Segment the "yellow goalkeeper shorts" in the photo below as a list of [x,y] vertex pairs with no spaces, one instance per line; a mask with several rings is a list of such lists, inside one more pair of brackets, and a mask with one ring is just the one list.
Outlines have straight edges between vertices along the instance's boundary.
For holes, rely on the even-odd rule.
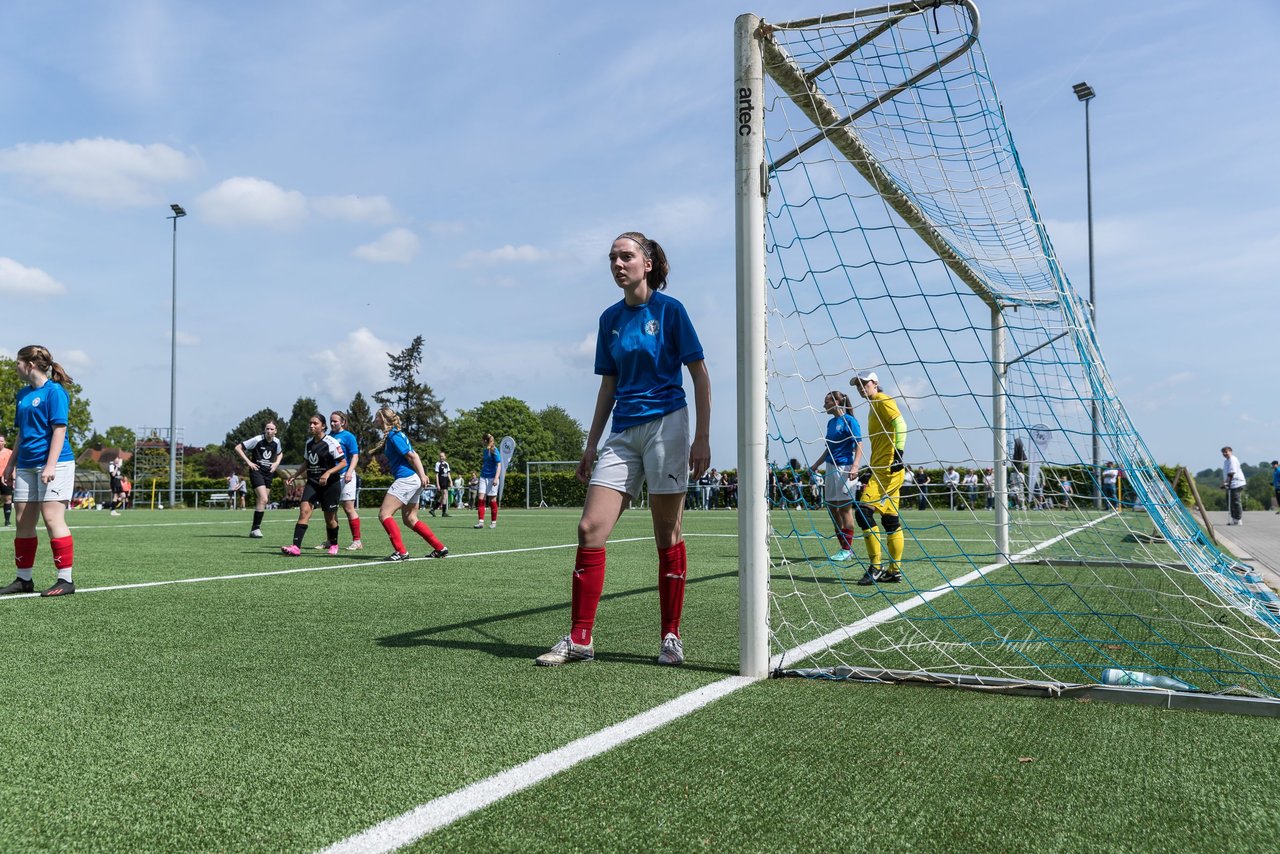
[[899,516],[900,491],[904,480],[904,471],[891,472],[887,469],[872,469],[872,478],[865,486],[858,502],[869,506],[883,514]]

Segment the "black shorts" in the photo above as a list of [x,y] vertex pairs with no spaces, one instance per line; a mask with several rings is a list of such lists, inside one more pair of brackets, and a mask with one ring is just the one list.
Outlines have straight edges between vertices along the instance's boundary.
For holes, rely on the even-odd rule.
[[11,497],[13,494],[13,488],[0,482],[0,497]]
[[268,469],[264,470],[253,466],[250,471],[250,485],[255,489],[261,486],[265,486],[269,489],[275,473]]
[[123,492],[123,482],[121,478],[112,476],[110,488],[113,494],[119,494]]
[[335,476],[323,485],[309,479],[306,483],[301,500],[325,511],[336,511],[340,505],[342,482],[341,476]]

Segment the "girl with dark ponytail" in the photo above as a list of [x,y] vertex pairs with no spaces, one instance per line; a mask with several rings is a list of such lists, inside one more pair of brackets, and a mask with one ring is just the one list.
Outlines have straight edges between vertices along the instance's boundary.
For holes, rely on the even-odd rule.
[[33,568],[38,545],[36,522],[42,518],[50,539],[57,576],[55,584],[40,594],[46,597],[66,595],[76,592],[72,576],[74,552],[72,535],[65,521],[65,512],[73,493],[75,472],[74,453],[67,437],[69,398],[66,388],[72,381],[63,367],[53,360],[48,348],[38,345],[28,345],[17,352],[16,371],[26,385],[17,394],[15,451],[0,478],[13,489],[17,513],[15,544],[16,579],[0,591],[0,596],[34,592]]

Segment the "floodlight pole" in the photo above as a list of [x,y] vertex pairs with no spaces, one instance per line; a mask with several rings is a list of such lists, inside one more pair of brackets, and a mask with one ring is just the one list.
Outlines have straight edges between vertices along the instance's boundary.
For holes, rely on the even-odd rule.
[[176,258],[177,222],[179,218],[186,216],[185,210],[179,204],[171,204],[172,215],[167,218],[173,221],[172,238],[171,321],[171,383],[169,448],[170,452],[169,471],[169,507],[172,509],[177,507],[176,490],[177,455],[176,418],[176,361],[177,339],[177,275]]
[[[1091,150],[1089,103],[1097,94],[1087,82],[1083,81],[1073,86],[1073,92],[1084,105],[1085,119],[1086,176],[1088,253],[1090,314],[1094,336],[1097,333],[1094,236],[1092,209]],[[1096,395],[1091,395],[1092,472],[1095,489],[1095,509],[1101,510],[1103,506],[1103,497],[1101,487],[1099,420],[1099,409]]]

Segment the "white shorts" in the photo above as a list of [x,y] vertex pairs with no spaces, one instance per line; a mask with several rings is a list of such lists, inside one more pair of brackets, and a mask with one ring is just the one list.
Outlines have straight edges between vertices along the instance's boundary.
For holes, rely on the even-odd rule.
[[[341,502],[356,501],[357,497],[357,478],[353,477],[350,482],[343,480],[340,498]],[[341,475],[338,477],[345,477],[345,475]]]
[[19,468],[14,470],[14,502],[19,503],[42,502],[51,501],[70,502],[74,489],[75,467],[74,460],[56,463],[54,480],[47,484],[42,482],[41,475],[43,468]]
[[681,494],[687,491],[690,442],[689,414],[686,406],[661,418],[611,434],[601,450],[590,480],[590,485],[600,485],[628,494],[634,499],[639,499],[642,483],[647,483],[650,494]]
[[851,466],[834,466],[827,469],[823,483],[825,504],[836,506],[845,506],[854,502],[855,482],[850,480]]
[[497,497],[498,493],[498,478],[492,478],[480,477],[477,492],[479,496],[492,497]]
[[396,479],[389,488],[387,494],[394,497],[406,506],[416,506],[422,489],[421,479],[415,473],[407,476]]

